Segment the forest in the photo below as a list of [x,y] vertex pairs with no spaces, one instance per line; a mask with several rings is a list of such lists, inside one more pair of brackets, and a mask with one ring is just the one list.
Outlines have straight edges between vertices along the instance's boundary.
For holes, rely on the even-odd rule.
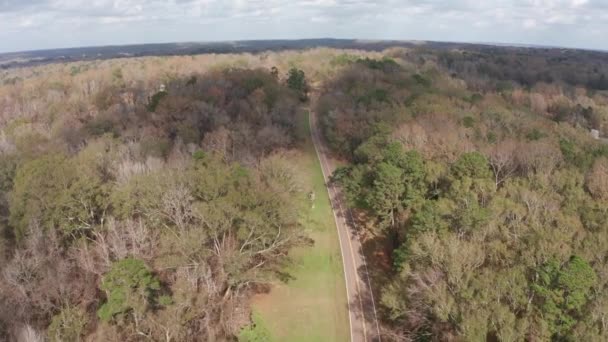
[[72,72],[63,81],[46,75],[19,81],[2,89],[2,157],[1,161],[2,213],[2,279],[0,283],[0,330],[4,338],[34,341],[23,336],[44,333],[51,341],[76,341],[84,338],[101,341],[154,340],[176,341],[197,340],[223,340],[237,335],[249,321],[246,298],[258,285],[276,276],[291,246],[306,243],[297,221],[299,204],[297,181],[279,151],[296,147],[300,139],[295,130],[295,120],[301,100],[304,80],[296,68],[281,81],[277,70],[230,68],[157,81],[157,87],[144,87],[139,80],[131,79],[120,67],[112,67],[106,80],[100,79],[98,70],[89,74]]
[[602,341],[608,337],[606,322],[606,259],[608,231],[608,146],[605,141],[593,138],[588,130],[595,129],[606,135],[607,93],[597,89],[539,78],[523,82],[498,65],[494,65],[501,73],[482,73],[484,62],[466,57],[479,65],[471,74],[463,71],[461,61],[445,63],[446,55],[442,53],[434,55],[435,63],[429,63],[428,52],[397,51],[380,60],[354,58],[341,73],[327,84],[317,106],[326,140],[349,163],[334,173],[333,180],[345,189],[350,206],[358,210],[361,223],[373,232],[369,245],[386,250],[385,269],[375,268],[387,339],[399,341]]
[[418,47],[393,47],[380,52],[325,48],[265,53],[132,58],[61,63],[0,71],[0,339],[26,341],[267,341],[255,328],[250,298],[285,280],[292,249],[314,245],[301,223],[310,198],[285,154],[302,149],[306,138],[300,117],[306,108],[316,112],[324,139],[343,164],[332,176],[332,182],[343,189],[361,230],[379,304],[382,338],[388,341],[600,341],[608,339],[608,142],[608,94],[602,53],[568,50],[514,48]]

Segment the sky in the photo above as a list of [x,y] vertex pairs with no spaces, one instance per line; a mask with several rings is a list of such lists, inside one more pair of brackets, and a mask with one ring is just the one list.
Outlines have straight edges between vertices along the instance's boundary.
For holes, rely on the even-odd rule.
[[414,40],[531,44],[608,50],[608,0],[380,0],[376,1],[360,0],[0,0],[0,52],[5,52],[70,47],[171,42],[187,42],[268,39],[335,38]]

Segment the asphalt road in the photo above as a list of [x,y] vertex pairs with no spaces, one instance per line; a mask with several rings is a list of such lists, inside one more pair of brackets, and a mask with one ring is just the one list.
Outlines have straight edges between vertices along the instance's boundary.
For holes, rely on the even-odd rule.
[[351,342],[369,342],[381,340],[374,298],[364,256],[354,220],[350,211],[347,207],[339,188],[330,184],[329,179],[336,167],[336,163],[332,161],[329,151],[321,137],[314,112],[310,111],[309,121],[312,140],[321,166],[329,195],[338,232],[344,270],[348,302]]

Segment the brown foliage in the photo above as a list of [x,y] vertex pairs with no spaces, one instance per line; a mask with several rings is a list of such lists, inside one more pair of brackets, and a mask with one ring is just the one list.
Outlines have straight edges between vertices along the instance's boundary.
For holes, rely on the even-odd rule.
[[608,200],[608,158],[601,158],[596,160],[592,168],[589,172],[587,176],[586,185],[589,191],[595,198],[603,200]]

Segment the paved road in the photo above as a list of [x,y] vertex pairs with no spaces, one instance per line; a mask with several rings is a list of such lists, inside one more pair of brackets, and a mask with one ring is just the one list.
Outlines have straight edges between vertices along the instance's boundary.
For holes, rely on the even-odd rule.
[[340,190],[329,183],[329,178],[335,169],[335,163],[331,160],[329,152],[321,137],[316,121],[315,113],[310,110],[309,121],[313,143],[322,168],[324,178],[330,198],[339,237],[347,290],[351,341],[356,342],[365,342],[380,341],[380,333],[377,319],[375,303],[368,274],[364,256],[358,234],[350,211],[346,205]]

